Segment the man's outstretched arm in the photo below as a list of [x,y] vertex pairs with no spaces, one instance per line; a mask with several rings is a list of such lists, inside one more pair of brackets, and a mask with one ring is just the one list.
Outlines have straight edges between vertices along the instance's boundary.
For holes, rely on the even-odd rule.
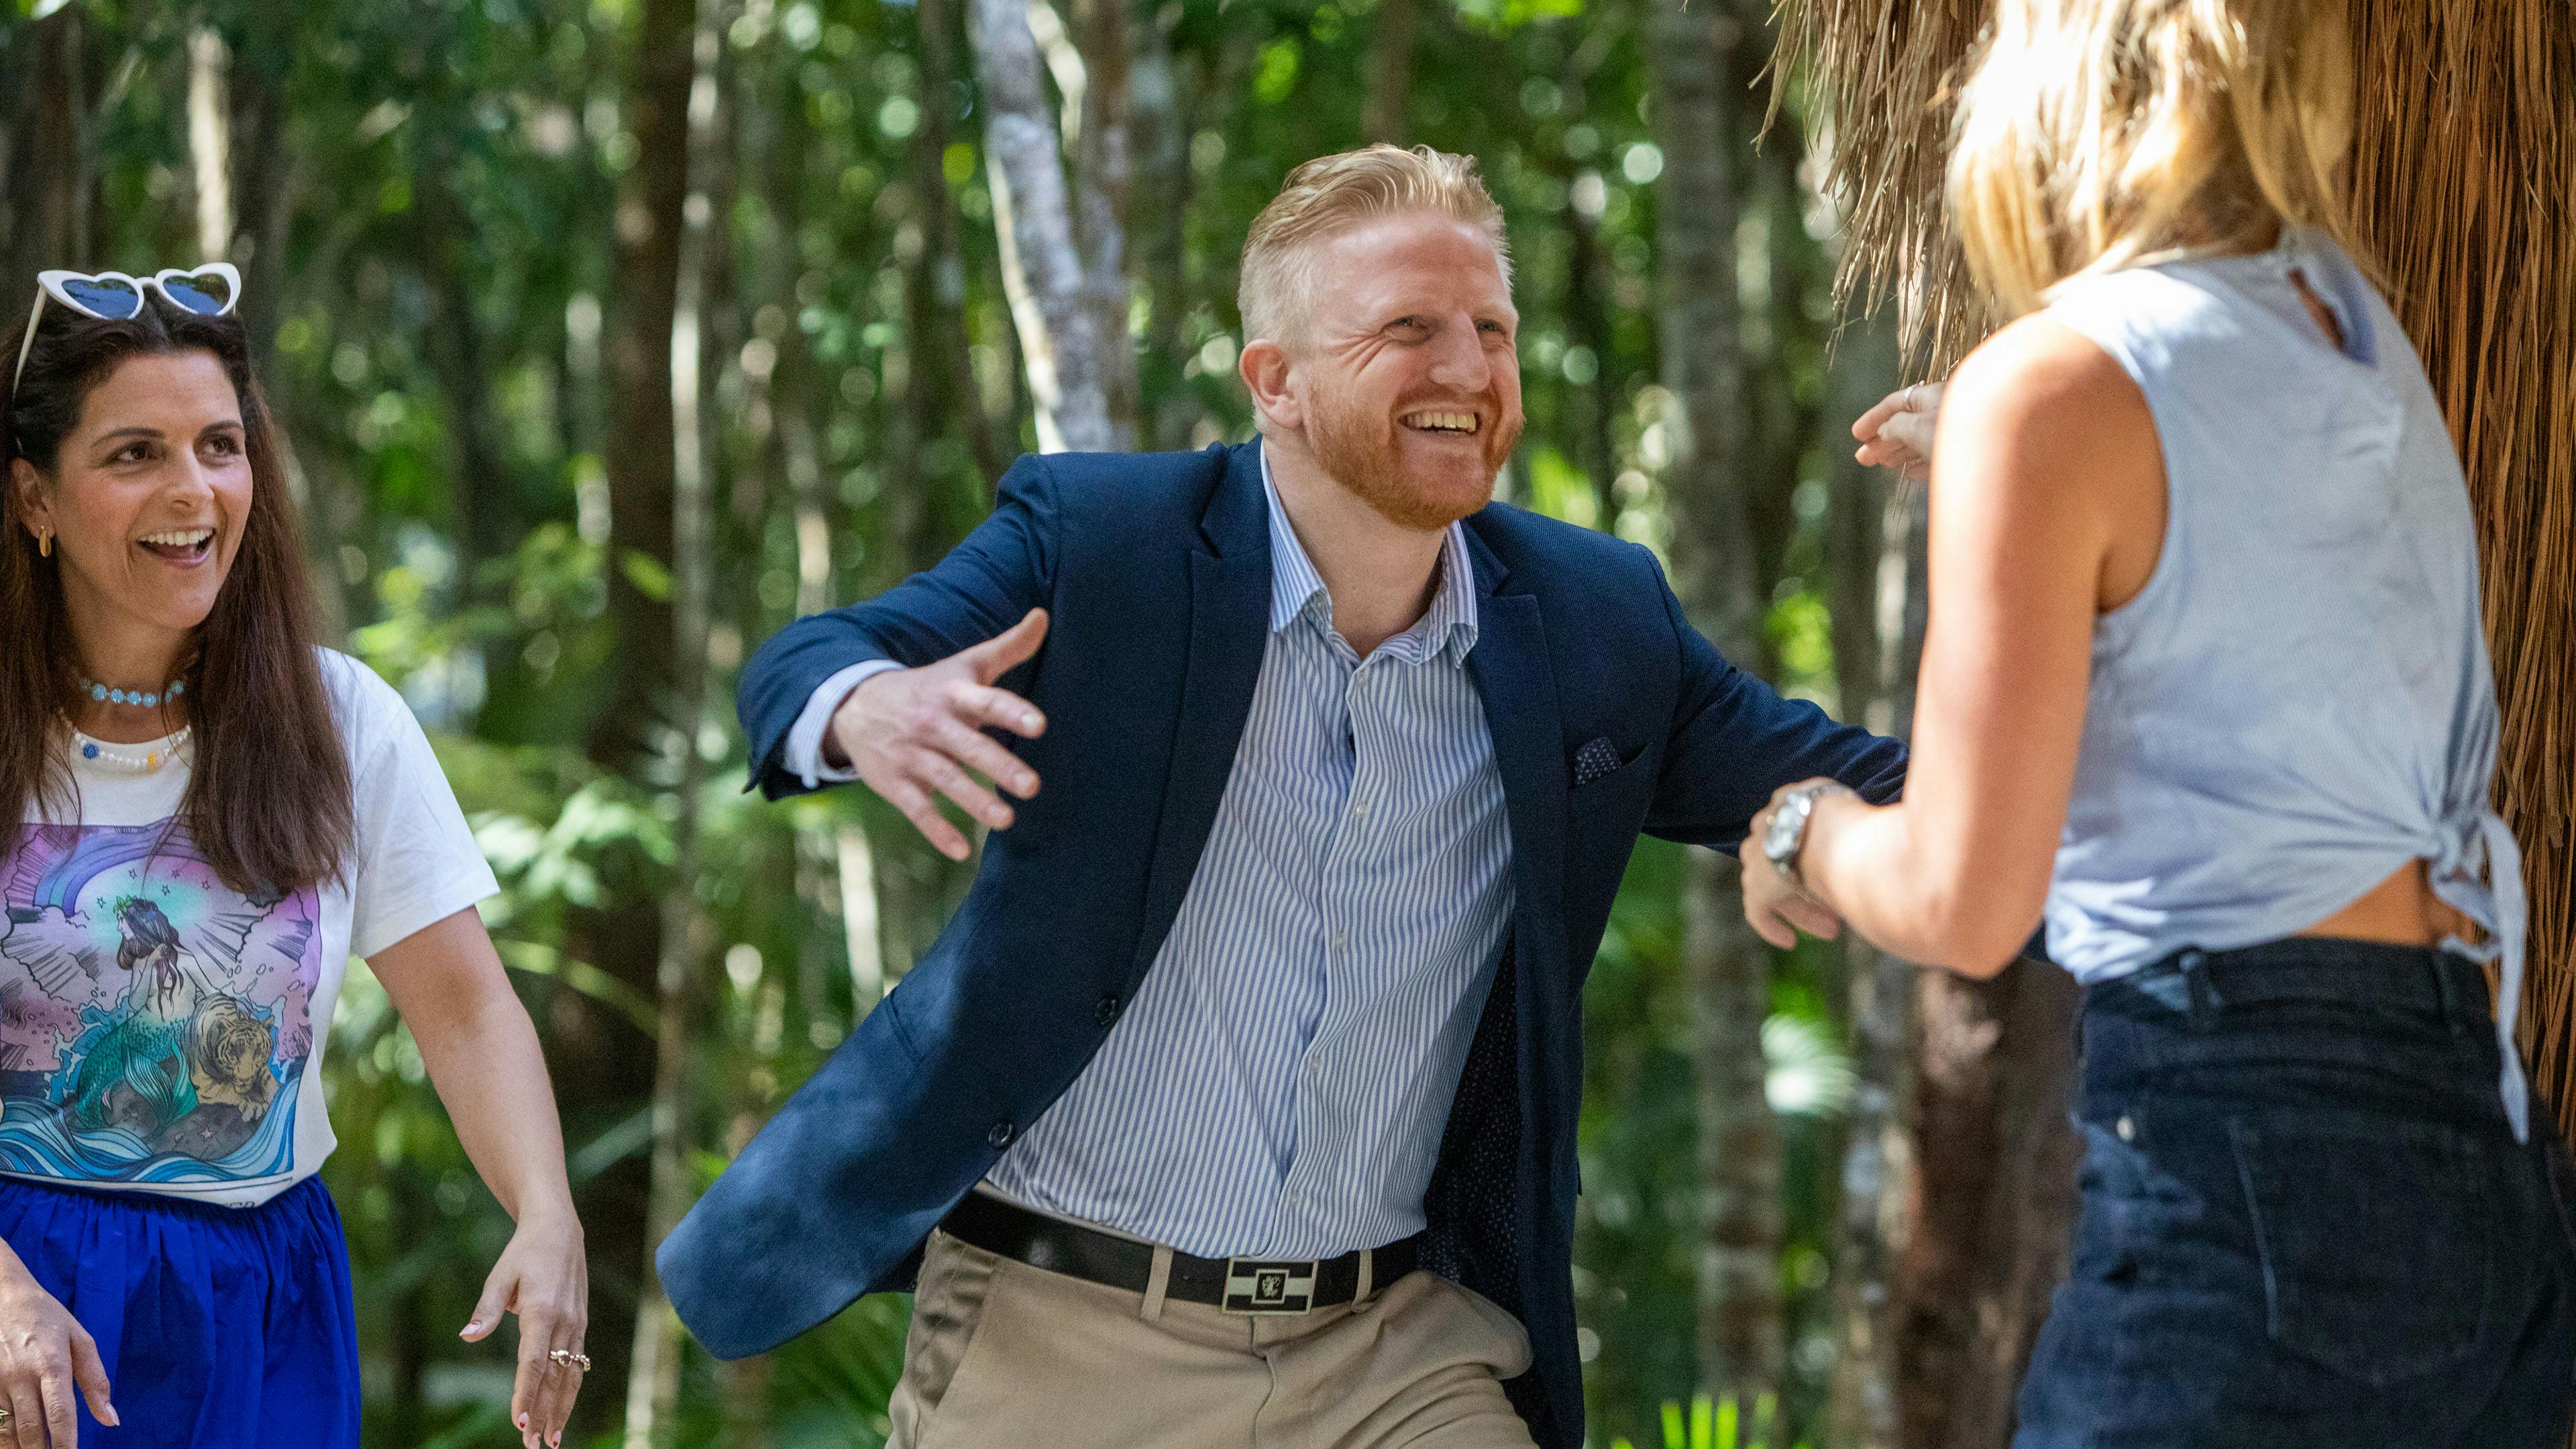
[[1759,678],[1728,663],[1687,620],[1667,586],[1663,599],[1679,642],[1681,685],[1656,792],[1644,826],[1651,835],[1732,852],[1746,836],[1752,818],[1782,785],[1822,776],[1838,780],[1876,804],[1901,795],[1908,756],[1902,743],[1834,720],[1811,702],[1784,698]]
[[[1008,784],[1007,753],[980,732],[988,725],[1031,736],[1044,725],[1033,709],[998,685],[1037,650],[1045,624],[1028,618],[1050,598],[1055,567],[1056,485],[1043,459],[1027,456],[1005,473],[992,515],[937,565],[871,600],[800,619],[768,640],[745,667],[738,693],[738,711],[751,747],[752,781],[774,799],[840,780],[864,779],[908,813],[944,851],[964,840],[942,821],[936,828],[955,838],[946,841],[908,805],[896,774],[956,799],[951,780],[898,739],[882,740],[899,758],[871,760],[877,741],[861,742],[854,754],[850,735],[864,723],[849,707],[864,692],[868,703],[885,705],[923,747],[946,741],[950,748],[935,750],[951,765],[970,765]],[[960,800],[989,824],[991,812]],[[925,795],[918,807],[937,822]],[[990,796],[968,781],[972,795]]]

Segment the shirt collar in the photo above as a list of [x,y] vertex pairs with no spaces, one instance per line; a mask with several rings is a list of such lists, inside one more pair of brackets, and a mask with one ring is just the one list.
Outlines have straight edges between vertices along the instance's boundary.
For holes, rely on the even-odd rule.
[[[1462,524],[1453,523],[1444,530],[1436,591],[1423,617],[1385,646],[1410,663],[1425,662],[1435,650],[1445,653],[1452,665],[1461,663],[1476,641],[1478,626],[1473,575]],[[1269,624],[1272,632],[1281,632],[1301,616],[1316,611],[1318,626],[1330,628],[1330,592],[1297,538],[1277,494],[1265,448],[1261,452],[1261,471],[1267,507],[1273,571]]]

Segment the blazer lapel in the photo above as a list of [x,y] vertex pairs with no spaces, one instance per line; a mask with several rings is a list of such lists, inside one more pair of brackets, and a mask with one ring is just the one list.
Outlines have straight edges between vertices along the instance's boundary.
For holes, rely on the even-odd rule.
[[1190,629],[1182,695],[1146,886],[1145,908],[1130,977],[1131,984],[1150,965],[1168,933],[1204,849],[1245,725],[1266,648],[1271,576],[1267,505],[1261,486],[1258,443],[1234,448],[1200,524],[1204,543],[1190,554]]
[[[1466,659],[1484,708],[1504,791],[1512,844],[1515,891],[1515,940],[1524,964],[1562,930],[1562,894],[1567,782],[1555,685],[1537,598],[1503,588],[1509,574],[1471,529],[1468,534],[1479,586],[1477,638]],[[1519,985],[1524,995],[1535,989],[1534,972],[1523,969]]]

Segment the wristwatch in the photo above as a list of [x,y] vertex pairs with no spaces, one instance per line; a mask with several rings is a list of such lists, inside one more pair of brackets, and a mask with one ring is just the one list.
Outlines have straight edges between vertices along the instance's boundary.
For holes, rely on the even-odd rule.
[[1851,794],[1849,788],[1830,781],[1805,785],[1787,792],[1773,811],[1763,833],[1761,848],[1766,859],[1794,886],[1802,891],[1806,888],[1799,867],[1808,826],[1816,800],[1829,793]]

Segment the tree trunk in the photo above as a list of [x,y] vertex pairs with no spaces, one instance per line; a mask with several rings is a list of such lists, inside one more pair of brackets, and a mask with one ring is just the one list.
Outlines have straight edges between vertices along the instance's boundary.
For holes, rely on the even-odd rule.
[[[1855,1090],[1843,1160],[1834,1244],[1833,1323],[1838,1349],[1828,1395],[1829,1440],[1845,1449],[1897,1449],[1893,1335],[1889,1312],[1896,1255],[1902,1251],[1904,1184],[1911,1164],[1904,1130],[1914,967],[1847,933],[1844,950]],[[1897,342],[1888,318],[1857,319],[1836,346],[1823,425],[1830,493],[1826,545],[1840,718],[1907,738],[1924,622],[1922,492],[1918,487],[1892,499],[1881,475],[1854,462],[1847,423],[1894,386],[1898,375]]]
[[1918,1113],[1911,1225],[1899,1272],[1898,1396],[1904,1410],[1903,1443],[1928,1449],[2000,1449],[2011,1435],[2013,1396],[2053,1289],[2065,1273],[2081,1144],[2064,1116],[2072,1077],[2072,1028],[2079,995],[2070,978],[2052,965],[2022,960],[1988,983],[1928,970],[1918,976]]
[[219,32],[209,27],[196,30],[189,43],[188,136],[200,258],[209,262],[227,259],[235,229],[230,181],[231,161],[228,50]]
[[938,368],[946,386],[961,403],[955,424],[964,435],[988,491],[1019,451],[1015,434],[987,415],[974,370],[965,307],[966,288],[955,203],[944,173],[944,156],[953,138],[958,13],[952,0],[916,0],[921,91],[926,99],[915,149],[915,186],[921,196],[924,254],[930,273],[937,326],[933,339],[916,339],[923,366]]
[[1110,372],[1097,309],[1088,293],[1082,255],[1077,243],[1057,132],[1046,103],[1039,53],[1024,0],[969,0],[970,38],[986,122],[986,158],[1003,274],[1017,328],[1041,451],[1104,451],[1118,446],[1107,399]]
[[1415,37],[1422,0],[1382,0],[1376,11],[1367,63],[1367,89],[1362,121],[1363,134],[1369,141],[1398,145],[1407,144],[1407,123]]
[[[29,287],[36,272],[50,268],[85,268],[95,264],[89,215],[95,177],[90,146],[94,85],[88,12],[85,6],[67,4],[41,20],[17,22],[9,36],[6,59],[7,165],[5,252],[0,253],[16,286]],[[22,319],[12,316],[2,324],[14,330]]]
[[[602,445],[609,509],[608,611],[618,659],[607,695],[587,733],[586,750],[604,771],[627,778],[650,777],[672,724],[679,658],[670,585],[674,566],[676,469],[673,405],[673,344],[689,160],[687,123],[697,0],[640,0],[621,112],[638,159],[620,179],[615,211],[615,257],[606,350],[608,421]],[[611,1266],[607,1293],[594,1293],[593,1383],[631,1385],[638,1307],[618,1291],[650,1252],[651,1163],[630,1157],[609,1166],[590,1182],[582,1213],[595,1260]],[[653,1096],[656,1057],[605,1026],[557,1034],[581,1050],[583,1070],[562,1074],[567,1117],[605,1123]],[[600,967],[639,993],[658,993],[664,950],[664,915],[655,909],[585,912],[579,924]],[[591,1412],[613,1413],[614,1397],[600,1393]]]
[[706,722],[711,583],[711,441],[709,433],[710,356],[704,338],[724,250],[713,223],[730,210],[724,98],[730,67],[724,37],[734,6],[727,0],[705,0],[697,10],[682,159],[688,179],[675,280],[666,396],[671,424],[674,727],[667,747],[677,790],[672,883],[662,892],[656,983],[658,1025],[651,1115],[650,1204],[628,1387],[624,1449],[659,1449],[676,1441],[682,1337],[679,1323],[657,1280],[651,1250],[674,1228],[693,1198],[687,1161],[693,1026],[701,1014],[703,963],[713,941],[697,892],[698,834],[706,764],[697,740]]
[[[1659,331],[1663,375],[1675,402],[1664,418],[1671,458],[1666,477],[1676,522],[1673,551],[1685,605],[1693,621],[1732,661],[1759,670],[1761,614],[1740,449],[1745,423],[1734,229],[1739,199],[1732,161],[1740,140],[1730,52],[1743,34],[1718,5],[1654,0],[1647,34],[1653,113],[1666,166],[1656,200],[1663,292]],[[1683,904],[1697,1078],[1702,1222],[1696,1337],[1703,1388],[1747,1403],[1776,1390],[1784,1359],[1777,1260],[1782,1233],[1780,1140],[1765,1097],[1760,1031],[1768,1007],[1769,951],[1743,921],[1734,865],[1702,850],[1694,853]]]
[[502,450],[491,394],[491,373],[474,310],[473,222],[456,190],[457,157],[451,141],[457,121],[427,128],[428,145],[416,178],[413,234],[421,282],[431,301],[426,350],[447,409],[448,461],[453,472],[449,492],[458,515],[454,538],[459,545],[458,599],[471,600],[478,591],[478,575],[484,563],[511,555],[522,530],[515,483]]
[[1187,267],[1186,226],[1192,179],[1183,65],[1171,52],[1163,14],[1178,18],[1177,4],[1139,17],[1129,91],[1136,147],[1143,161],[1127,217],[1150,314],[1142,364],[1160,370],[1159,402],[1149,414],[1140,409],[1140,440],[1147,449],[1168,450],[1189,447],[1200,418],[1193,391],[1179,374],[1184,358],[1183,329],[1190,307]]
[[1129,18],[1130,0],[1073,0],[1073,26],[1087,74],[1075,174],[1078,228],[1085,293],[1093,315],[1112,449],[1129,452],[1137,446],[1138,377],[1129,324],[1132,294],[1126,275],[1126,239],[1133,184]]

